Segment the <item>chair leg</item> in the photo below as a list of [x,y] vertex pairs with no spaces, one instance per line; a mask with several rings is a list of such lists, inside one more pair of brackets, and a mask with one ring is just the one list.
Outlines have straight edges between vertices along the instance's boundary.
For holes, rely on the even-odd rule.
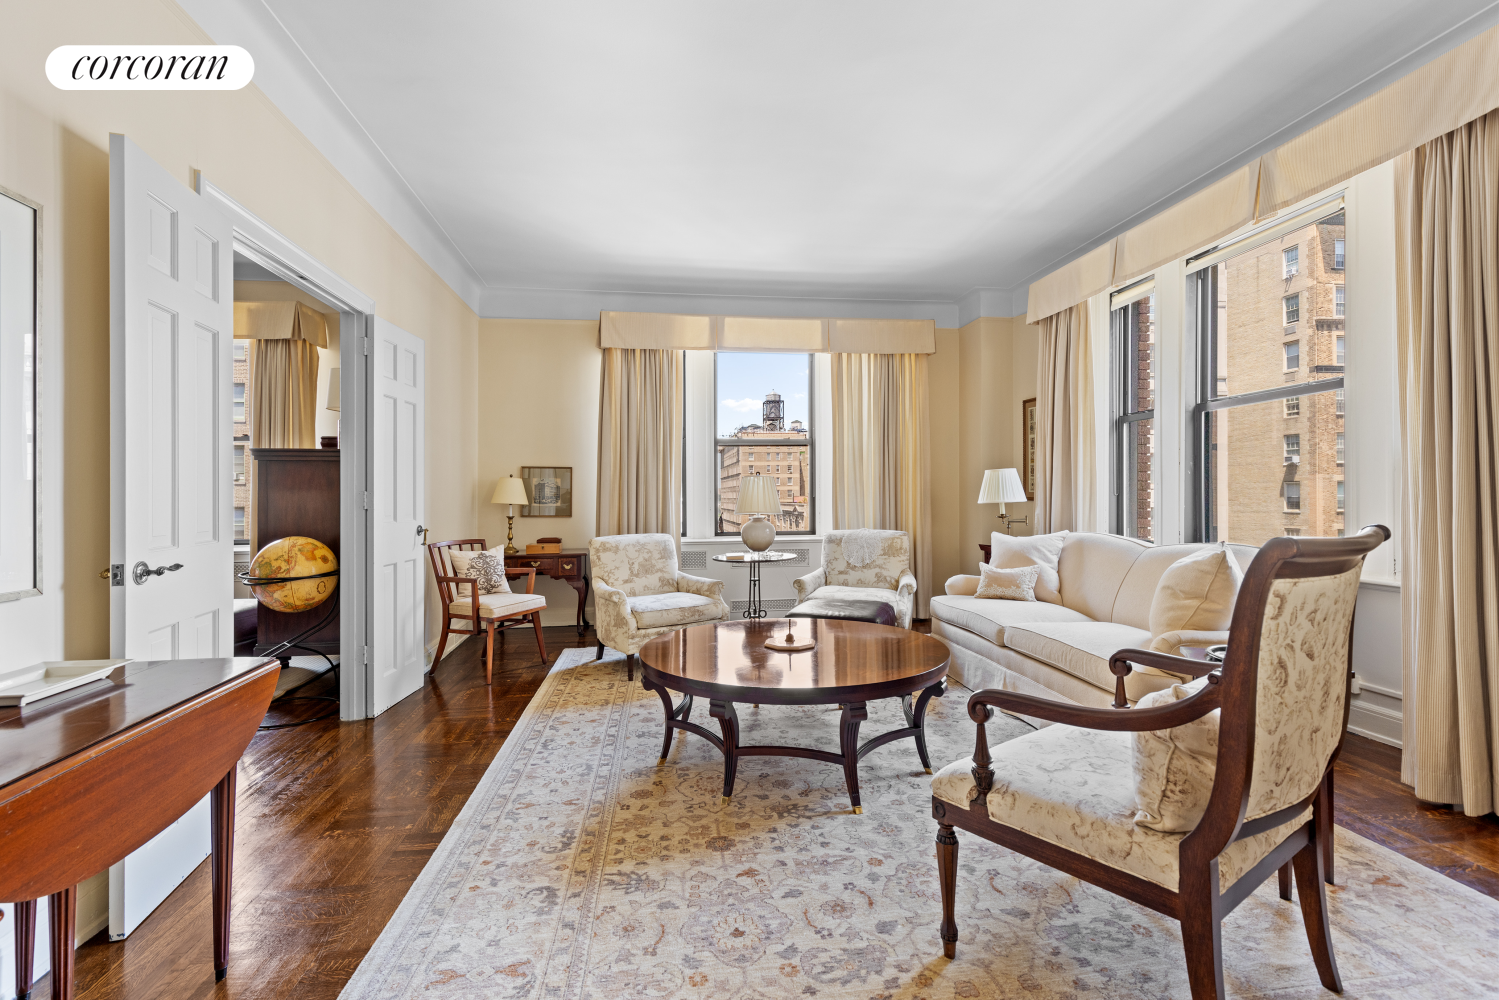
[[955,920],[955,906],[958,842],[952,825],[940,823],[936,840],[936,849],[942,900],[943,916],[939,931],[943,943],[944,955],[949,959],[955,959],[958,931]]
[[1329,768],[1320,787],[1314,809],[1317,815],[1316,825],[1318,844],[1323,860],[1323,874],[1326,884],[1334,885],[1334,779],[1333,770]]
[[601,641],[597,642],[596,660],[602,660],[604,656],[605,644]]
[[440,637],[439,643],[433,660],[427,671],[429,675],[434,673],[443,655],[448,637],[449,633],[448,629],[444,628]]
[[1221,916],[1216,907],[1215,871],[1208,869],[1198,873],[1182,872],[1179,894],[1182,907],[1181,928],[1192,1000],[1223,1000],[1226,996],[1222,963]]
[[627,666],[627,682],[633,682],[634,667],[636,660],[636,654],[627,654],[626,660]]
[[1313,958],[1322,984],[1330,991],[1342,993],[1342,986],[1334,955],[1327,909],[1323,855],[1318,839],[1314,834],[1313,840],[1294,856],[1295,879],[1303,917]]
[[486,646],[485,665],[486,685],[492,685],[493,659],[493,654],[495,627],[495,622],[491,619],[487,622],[486,635]]
[[530,615],[543,665],[547,660],[547,656],[540,619],[539,610]]
[[1278,893],[1281,900],[1288,901],[1292,900],[1292,863],[1288,861],[1277,870],[1278,882]]

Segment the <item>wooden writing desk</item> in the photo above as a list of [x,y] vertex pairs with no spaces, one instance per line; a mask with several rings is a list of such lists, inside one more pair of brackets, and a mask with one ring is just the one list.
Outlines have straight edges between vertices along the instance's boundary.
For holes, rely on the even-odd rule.
[[53,998],[72,998],[77,884],[136,851],[211,791],[214,966],[217,980],[223,978],[227,967],[236,777],[236,765],[263,718],[274,692],[279,670],[277,661],[260,658],[141,661],[126,666],[123,684],[101,680],[24,709],[0,708],[0,900],[16,902],[17,995],[29,994],[37,898],[49,896]]

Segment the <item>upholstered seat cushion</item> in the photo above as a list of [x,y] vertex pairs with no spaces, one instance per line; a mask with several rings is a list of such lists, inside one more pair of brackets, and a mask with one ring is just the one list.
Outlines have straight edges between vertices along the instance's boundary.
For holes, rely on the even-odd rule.
[[[1004,645],[1071,674],[1097,687],[1113,690],[1115,679],[1109,668],[1109,660],[1117,650],[1128,648],[1148,648],[1151,638],[1149,631],[1115,623],[1101,622],[1020,623],[1006,628]],[[1158,679],[1185,680],[1190,678],[1166,674],[1153,668],[1135,667],[1125,681],[1126,694],[1131,702],[1164,686]],[[1158,680],[1153,681],[1144,679],[1152,676]]]
[[[479,614],[481,618],[499,618],[546,608],[546,598],[542,595],[507,593],[480,595],[479,602]],[[471,598],[464,598],[449,605],[449,612],[452,616],[467,617],[472,614]]]
[[[992,747],[994,786],[986,800],[990,819],[1053,844],[1174,890],[1178,888],[1179,846],[1186,834],[1157,832],[1137,825],[1130,733],[1096,731],[1061,725],[1054,725]],[[1232,885],[1311,815],[1309,810],[1291,823],[1229,845],[1219,857],[1220,887]],[[977,795],[969,758],[944,767],[932,780],[933,796],[965,809]]]
[[1090,623],[1094,621],[1085,614],[1057,604],[993,600],[971,596],[945,595],[931,598],[930,613],[935,618],[973,633],[997,645],[1004,645],[1004,632],[1007,626],[1029,623]]
[[721,603],[712,598],[685,592],[666,593],[635,596],[628,599],[627,606],[639,628],[665,628],[687,624],[718,620],[721,613]]

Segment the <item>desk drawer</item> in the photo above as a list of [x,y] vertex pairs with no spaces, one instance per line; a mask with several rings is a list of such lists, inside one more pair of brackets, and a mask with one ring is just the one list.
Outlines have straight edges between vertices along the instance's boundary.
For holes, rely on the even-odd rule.
[[555,575],[560,578],[571,578],[580,576],[582,572],[582,558],[575,555],[562,555],[555,558],[556,568]]
[[528,555],[522,554],[506,560],[510,567],[522,569],[535,568],[537,576],[550,575],[555,575],[558,556],[554,555]]

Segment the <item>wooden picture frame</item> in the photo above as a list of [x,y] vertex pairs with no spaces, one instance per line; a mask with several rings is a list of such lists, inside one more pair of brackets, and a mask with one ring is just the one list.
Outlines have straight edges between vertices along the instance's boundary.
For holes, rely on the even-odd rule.
[[522,467],[521,475],[528,495],[533,502],[521,507],[519,512],[521,517],[572,517],[572,467]]
[[1036,396],[1022,401],[1021,408],[1023,452],[1022,482],[1028,501],[1035,501],[1037,435]]

